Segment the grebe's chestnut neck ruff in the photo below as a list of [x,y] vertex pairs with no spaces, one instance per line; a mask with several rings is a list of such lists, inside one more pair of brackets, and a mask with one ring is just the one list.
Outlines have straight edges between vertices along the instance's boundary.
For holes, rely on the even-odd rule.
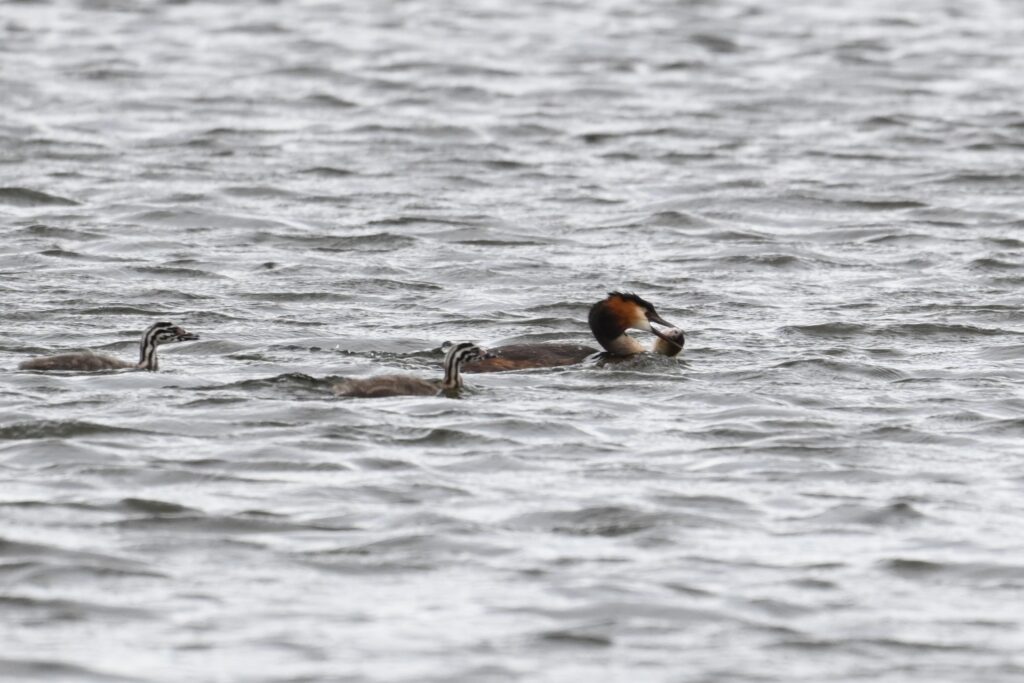
[[132,369],[154,371],[158,370],[157,347],[163,344],[184,341],[196,340],[200,337],[168,322],[157,322],[144,332],[140,345],[140,359],[138,363],[132,363],[115,357],[89,352],[72,353],[32,359],[21,363],[18,368],[27,370],[62,371],[95,371],[121,369]]
[[[660,317],[652,304],[632,293],[613,292],[591,307],[588,318],[589,325],[594,336],[609,355],[623,357],[647,351],[640,342],[625,333],[629,328],[648,331],[657,336],[653,351],[666,356],[678,355],[683,345],[683,333]],[[493,359],[466,364],[465,372],[490,372],[571,365],[578,363],[601,351],[589,346],[574,344],[513,344],[490,349]],[[673,329],[663,332],[652,327],[651,322]]]
[[461,342],[448,347],[444,361],[444,378],[440,380],[428,380],[402,375],[390,375],[358,379],[345,380],[334,385],[335,395],[368,398],[407,395],[437,395],[455,392],[463,386],[460,370],[464,362],[491,357],[480,348],[471,342]]

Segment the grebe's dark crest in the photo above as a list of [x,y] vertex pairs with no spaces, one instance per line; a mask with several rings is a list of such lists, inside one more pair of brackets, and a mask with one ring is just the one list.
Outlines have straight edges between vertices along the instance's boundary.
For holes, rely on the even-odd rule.
[[168,322],[158,322],[151,326],[144,332],[140,345],[140,359],[138,363],[132,363],[115,357],[89,352],[72,353],[32,359],[21,363],[18,368],[26,370],[65,371],[95,371],[121,369],[132,369],[154,371],[158,370],[157,347],[163,344],[184,341],[196,340],[200,337]]
[[342,396],[370,398],[406,395],[434,395],[454,393],[463,386],[460,370],[464,362],[490,357],[484,350],[470,342],[462,342],[448,346],[444,361],[444,378],[440,380],[428,380],[402,375],[389,375],[358,379],[343,380],[333,386],[335,394]]
[[[675,356],[683,349],[684,333],[659,316],[653,305],[634,293],[614,291],[591,307],[588,317],[589,326],[595,338],[610,356],[626,357],[647,350],[640,342],[626,334],[627,329],[637,329],[650,332],[658,337],[653,352],[668,356]],[[488,372],[569,365],[579,363],[600,350],[585,345],[569,344],[518,344],[491,348],[493,359],[467,364],[465,372]],[[656,323],[671,329],[661,332],[650,324]]]

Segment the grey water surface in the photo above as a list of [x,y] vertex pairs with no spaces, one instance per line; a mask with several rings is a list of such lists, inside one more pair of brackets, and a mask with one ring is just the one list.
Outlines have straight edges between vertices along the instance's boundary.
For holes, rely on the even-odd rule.
[[[22,681],[643,681],[760,682],[1024,681],[1024,5],[1014,0],[794,2],[650,0],[303,0],[242,3],[171,0],[0,0],[0,679]],[[614,287],[639,292],[688,335],[683,356],[469,377],[462,398],[335,399],[331,380],[390,372],[439,377],[442,342],[588,341],[587,307]],[[132,359],[142,329],[161,319],[185,326],[202,340],[162,347],[160,373],[43,374],[16,370],[25,358],[86,348]]]

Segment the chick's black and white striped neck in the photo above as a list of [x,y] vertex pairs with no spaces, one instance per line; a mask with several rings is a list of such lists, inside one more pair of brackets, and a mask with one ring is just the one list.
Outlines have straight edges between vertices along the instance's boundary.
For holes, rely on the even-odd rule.
[[130,369],[153,371],[158,370],[157,347],[167,343],[196,340],[199,336],[169,322],[159,322],[150,326],[144,333],[140,342],[139,361],[134,363],[110,356],[89,351],[85,352],[70,353],[32,359],[19,364],[19,369],[50,371],[78,371],[87,372],[107,370]]
[[451,395],[462,387],[461,366],[466,362],[488,357],[487,353],[473,343],[461,342],[447,347],[444,363],[444,378],[430,380],[404,375],[387,375],[355,379],[346,379],[334,385],[335,394],[341,396],[369,398],[408,395]]

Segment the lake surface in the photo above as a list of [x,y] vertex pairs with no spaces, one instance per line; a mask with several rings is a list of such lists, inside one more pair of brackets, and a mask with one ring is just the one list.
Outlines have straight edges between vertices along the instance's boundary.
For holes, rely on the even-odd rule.
[[[172,2],[0,0],[0,679],[21,681],[268,682],[580,681],[769,682],[1022,681],[1024,670],[1024,8],[1019,2],[690,2],[661,0]],[[683,356],[469,377],[462,398],[335,399],[332,379],[392,372],[439,378],[442,342],[588,341],[587,308],[611,289],[635,290],[688,335]],[[162,347],[160,373],[40,374],[15,369],[28,357],[88,348],[134,359],[141,330],[160,319],[184,325],[202,340]]]

